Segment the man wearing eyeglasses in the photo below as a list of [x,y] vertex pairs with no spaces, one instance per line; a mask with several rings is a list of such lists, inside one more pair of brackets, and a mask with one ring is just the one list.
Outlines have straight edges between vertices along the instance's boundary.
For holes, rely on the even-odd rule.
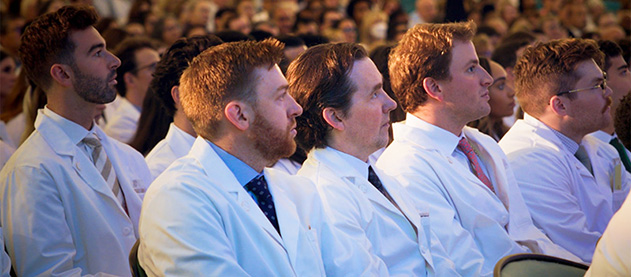
[[114,107],[107,106],[105,117],[107,122],[104,129],[107,135],[124,143],[128,143],[134,138],[141,113],[142,105],[150,83],[153,78],[153,74],[160,59],[159,54],[151,41],[145,38],[130,38],[125,40],[116,48],[114,52],[121,60],[121,65],[117,71],[117,83],[116,88],[119,95],[114,103]]
[[594,41],[579,39],[565,39],[537,45],[527,49],[515,67],[516,81],[516,95],[525,113],[524,119],[517,122],[499,143],[506,154],[513,169],[525,201],[528,206],[535,224],[553,241],[569,250],[585,261],[591,261],[596,244],[614,213],[618,210],[628,193],[631,180],[621,163],[617,151],[606,143],[586,135],[610,124],[611,89],[606,85],[606,74],[600,69],[604,56]]

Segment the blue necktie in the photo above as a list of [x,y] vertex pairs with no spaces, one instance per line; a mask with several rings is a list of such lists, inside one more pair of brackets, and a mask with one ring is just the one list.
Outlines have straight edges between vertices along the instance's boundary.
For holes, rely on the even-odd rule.
[[263,174],[262,174],[254,178],[245,185],[245,189],[250,192],[256,197],[255,199],[258,203],[259,208],[261,209],[268,219],[279,233],[280,235],[280,231],[277,219],[276,214],[275,208],[272,196],[268,188],[268,186]]

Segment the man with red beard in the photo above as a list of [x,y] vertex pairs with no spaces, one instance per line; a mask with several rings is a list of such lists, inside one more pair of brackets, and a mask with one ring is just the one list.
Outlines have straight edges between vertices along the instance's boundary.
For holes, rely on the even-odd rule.
[[607,86],[605,73],[600,68],[605,57],[594,41],[579,39],[563,39],[537,45],[527,49],[515,67],[516,79],[516,95],[525,113],[524,119],[517,122],[502,139],[499,144],[505,152],[514,171],[518,183],[536,225],[552,240],[587,262],[591,261],[596,244],[614,213],[619,209],[628,193],[631,180],[623,166],[616,150],[607,143],[586,135],[607,126],[612,121],[610,110],[612,90]]
[[95,123],[94,118],[102,109],[104,104],[115,99],[116,68],[120,66],[120,60],[106,49],[105,41],[93,26],[98,18],[94,8],[67,6],[54,13],[49,13],[36,19],[25,31],[19,51],[28,78],[44,90],[48,100],[46,106],[38,111],[35,123],[35,130],[15,153],[0,174],[1,224],[5,237],[5,243],[18,276],[112,275],[125,276],[131,275],[127,257],[138,236],[138,221],[143,193],[152,178],[142,156],[132,148],[108,137]]
[[419,211],[429,211],[431,225],[453,262],[462,269],[463,275],[492,275],[495,264],[506,255],[521,253],[540,253],[579,260],[575,256],[550,241],[534,225],[505,156],[493,138],[465,125],[490,113],[488,88],[494,79],[481,67],[471,40],[475,27],[473,22],[442,24],[420,24],[409,30],[390,54],[389,69],[393,91],[407,114],[405,123],[393,124],[394,140],[378,160],[377,167],[396,178],[406,189]]
[[188,155],[177,160],[154,181],[145,198],[141,219],[139,253],[140,264],[149,275],[270,276],[292,276],[355,275],[347,265],[355,262],[352,241],[342,240],[346,246],[338,242],[339,233],[329,225],[314,185],[306,178],[289,175],[266,167],[274,164],[279,158],[291,155],[295,151],[296,117],[302,113],[302,109],[287,92],[287,82],[277,64],[283,56],[283,45],[274,38],[260,42],[236,42],[219,45],[205,51],[195,58],[182,75],[180,82],[180,97],[183,110],[198,136]]

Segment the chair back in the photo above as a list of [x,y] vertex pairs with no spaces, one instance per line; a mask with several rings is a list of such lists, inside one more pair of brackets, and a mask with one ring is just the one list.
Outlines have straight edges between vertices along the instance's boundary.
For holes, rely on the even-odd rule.
[[129,255],[129,261],[130,267],[132,274],[133,277],[147,277],[146,273],[145,272],[140,265],[138,259],[138,253],[139,241],[138,239],[132,248]]
[[525,254],[515,254],[504,257],[497,263],[494,269],[494,277],[524,277],[537,276],[560,277],[583,277],[589,267],[582,264],[556,257],[540,254]]

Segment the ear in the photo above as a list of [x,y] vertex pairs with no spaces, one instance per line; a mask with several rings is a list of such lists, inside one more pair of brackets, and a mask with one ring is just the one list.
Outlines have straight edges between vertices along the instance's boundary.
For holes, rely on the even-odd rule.
[[435,79],[430,77],[427,77],[423,79],[423,87],[428,94],[428,96],[440,102],[442,101],[444,97],[443,92],[441,88],[439,83]]
[[224,109],[224,115],[230,123],[240,130],[243,131],[247,130],[252,123],[254,118],[254,114],[250,107],[244,103],[239,101],[230,101]]
[[54,81],[60,84],[65,87],[69,87],[72,86],[72,77],[70,76],[74,76],[72,70],[69,66],[61,64],[53,64],[50,69],[50,74]]
[[322,114],[323,119],[327,122],[328,125],[337,130],[343,131],[345,128],[340,112],[339,112],[335,109],[330,107],[326,107],[328,108],[323,109]]
[[548,103],[554,113],[560,116],[564,116],[567,115],[567,107],[564,100],[560,97],[555,95],[556,96],[551,97]]
[[181,105],[180,104],[180,97],[179,86],[173,86],[171,90],[171,95],[174,102],[174,107],[175,105],[176,109],[180,109]]
[[123,77],[123,79],[126,85],[129,84],[133,84],[134,80],[134,76],[135,77],[131,72],[126,72]]

